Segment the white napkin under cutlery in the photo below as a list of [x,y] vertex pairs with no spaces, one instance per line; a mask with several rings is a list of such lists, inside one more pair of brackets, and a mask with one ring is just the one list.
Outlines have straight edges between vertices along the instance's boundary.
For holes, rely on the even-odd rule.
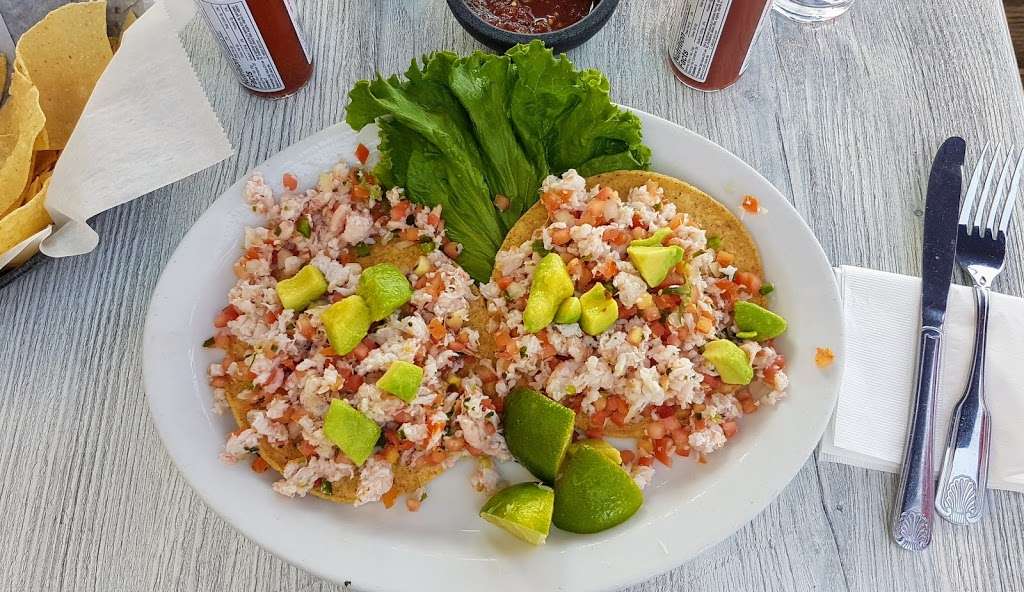
[[[899,471],[907,429],[917,361],[916,346],[920,323],[921,279],[845,265],[836,270],[843,302],[846,337],[845,372],[835,413],[819,447],[820,459],[889,472]],[[986,401],[992,416],[991,452],[988,487],[1024,492],[1024,299],[994,293],[991,300],[986,367]],[[936,408],[935,469],[940,469],[953,408],[965,390],[972,358],[975,323],[975,308],[971,288],[954,284],[950,291],[945,319],[939,390]]]

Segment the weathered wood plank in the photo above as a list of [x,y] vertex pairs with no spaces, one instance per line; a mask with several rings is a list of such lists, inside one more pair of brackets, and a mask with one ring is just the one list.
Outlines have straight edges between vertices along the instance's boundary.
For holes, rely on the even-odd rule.
[[[193,23],[183,37],[196,69],[238,152],[234,157],[193,177],[99,217],[95,224],[104,241],[93,254],[53,263],[16,280],[0,294],[0,487],[0,582],[17,582],[31,590],[340,590],[273,557],[241,536],[204,506],[172,466],[149,420],[141,384],[141,325],[158,273],[186,231],[217,195],[253,164],[342,117],[346,90],[360,77],[403,69],[411,57],[438,48],[466,51],[478,48],[437,0],[386,0],[369,2],[299,2],[317,60],[313,83],[292,99],[271,103],[250,96],[239,87],[204,27]],[[832,261],[908,273],[918,272],[923,188],[930,154],[945,135],[960,133],[970,141],[974,155],[984,139],[1012,142],[1020,136],[1024,103],[1002,6],[998,1],[935,0],[912,12],[899,3],[861,2],[836,23],[809,29],[773,17],[741,82],[727,91],[706,96],[676,84],[662,61],[672,2],[625,1],[604,31],[570,56],[580,65],[602,68],[612,80],[614,99],[686,125],[740,155],[788,195],[816,233]],[[634,590],[1024,590],[1024,497],[1003,492],[993,495],[992,512],[980,527],[964,530],[941,525],[932,549],[923,555],[903,552],[890,543],[885,529],[894,488],[893,476],[810,460],[773,505],[735,535],[689,564],[637,586]],[[1024,291],[1020,256],[1024,235],[1017,232],[1002,289],[1020,296]]]

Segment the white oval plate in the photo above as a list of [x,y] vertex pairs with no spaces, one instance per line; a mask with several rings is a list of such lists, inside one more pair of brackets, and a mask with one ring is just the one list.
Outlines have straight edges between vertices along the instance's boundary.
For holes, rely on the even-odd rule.
[[[211,322],[234,281],[231,266],[240,252],[243,226],[261,221],[246,208],[241,195],[245,179],[239,180],[217,200],[186,235],[161,276],[150,305],[144,337],[144,378],[152,416],[166,447],[183,475],[210,507],[247,536],[287,561],[335,582],[351,581],[354,589],[428,592],[486,588],[489,592],[530,590],[608,590],[644,580],[681,564],[739,529],[773,500],[804,464],[821,436],[835,404],[842,369],[839,363],[824,371],[814,366],[815,347],[828,346],[843,360],[843,328],[839,296],[830,264],[809,228],[777,189],[741,160],[710,141],[678,125],[638,111],[653,156],[652,169],[688,181],[715,197],[739,215],[742,195],[757,195],[767,213],[744,217],[761,250],[768,281],[775,283],[774,306],[790,323],[780,346],[788,360],[791,385],[788,399],[743,420],[739,435],[704,466],[680,457],[671,470],[660,466],[640,512],[625,524],[597,535],[573,535],[553,529],[545,545],[534,549],[479,519],[476,513],[486,498],[469,487],[470,462],[463,462],[429,485],[429,498],[418,513],[407,512],[400,504],[389,511],[376,504],[355,509],[314,499],[287,499],[270,490],[271,475],[256,475],[243,463],[230,468],[217,459],[227,433],[235,428],[231,418],[210,413],[211,395],[204,371],[217,356],[200,345],[212,332]],[[258,167],[274,184],[288,171],[309,182],[339,159],[351,159],[358,141],[370,142],[342,124],[333,126],[281,152]]]

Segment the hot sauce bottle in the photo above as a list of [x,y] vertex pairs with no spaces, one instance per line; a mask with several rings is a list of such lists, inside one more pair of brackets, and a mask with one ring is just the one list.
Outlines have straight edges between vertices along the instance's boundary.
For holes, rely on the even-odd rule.
[[198,0],[198,4],[209,26],[217,38],[224,52],[232,63],[240,83],[253,94],[268,98],[280,98],[293,94],[307,83],[312,73],[312,60],[298,23],[292,0]]
[[675,34],[671,39],[668,51],[670,65],[677,79],[690,87],[704,91],[715,91],[728,87],[737,81],[745,68],[753,45],[771,7],[771,0],[683,0],[678,11],[679,17]]

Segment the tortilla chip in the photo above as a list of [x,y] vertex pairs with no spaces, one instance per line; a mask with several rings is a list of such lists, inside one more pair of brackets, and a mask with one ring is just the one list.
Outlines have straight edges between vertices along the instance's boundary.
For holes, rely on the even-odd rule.
[[50,179],[46,178],[39,189],[31,199],[26,203],[0,219],[0,253],[4,253],[16,245],[40,231],[50,224],[51,220],[44,206],[47,187]]
[[38,150],[34,155],[32,173],[33,176],[39,176],[47,172],[52,172],[60,155],[60,151],[56,150]]
[[6,54],[0,53],[0,91],[4,90],[7,80],[7,58]]
[[[422,253],[418,245],[404,242],[375,246],[367,256],[359,258],[358,263],[364,267],[380,263],[392,263],[404,273],[409,273],[416,265]],[[411,494],[425,486],[445,470],[441,464],[426,464],[414,467],[395,466],[393,486],[399,495]],[[282,474],[289,461],[306,459],[294,445],[274,446],[261,436],[259,443],[259,454],[273,470]],[[309,492],[317,497],[336,503],[355,503],[359,479],[352,477],[333,483],[330,495],[315,487]],[[238,398],[238,394],[250,386],[246,384],[233,382],[226,390],[226,398],[239,429],[246,429],[250,426],[246,416],[252,405]],[[481,299],[476,299],[471,304],[470,324],[483,335],[487,316],[486,308]],[[244,355],[244,349],[234,354]]]
[[[722,248],[735,255],[734,264],[739,270],[752,272],[763,278],[763,268],[756,244],[744,225],[722,204],[707,194],[689,184],[669,176],[648,171],[615,171],[592,176],[587,179],[587,187],[601,186],[611,188],[625,199],[631,189],[646,184],[649,180],[654,181],[664,190],[664,199],[675,204],[679,213],[690,214],[689,223],[703,228],[709,236],[716,236],[722,239]],[[510,230],[501,246],[501,250],[509,250],[534,239],[534,233],[548,223],[547,213],[542,203],[538,202],[527,211]],[[605,423],[604,432],[609,437],[638,438],[643,436],[648,420],[643,420],[620,427],[611,422]],[[585,432],[589,426],[589,418],[577,414],[576,427]],[[765,298],[756,294],[752,300],[763,305]],[[678,415],[684,418],[689,411],[681,410]],[[493,277],[497,279],[497,269]]]
[[65,146],[97,81],[113,54],[106,33],[106,2],[78,2],[68,4],[54,10],[22,35],[17,44],[15,66],[23,74],[39,89],[40,103],[46,116],[47,144],[41,148],[61,149]]
[[35,145],[46,121],[39,103],[39,93],[27,78],[15,70],[12,78],[10,97],[0,111],[0,130],[5,136],[3,141],[9,149],[4,155],[3,163],[0,167],[0,212],[8,212],[19,202],[25,188],[29,182]]

